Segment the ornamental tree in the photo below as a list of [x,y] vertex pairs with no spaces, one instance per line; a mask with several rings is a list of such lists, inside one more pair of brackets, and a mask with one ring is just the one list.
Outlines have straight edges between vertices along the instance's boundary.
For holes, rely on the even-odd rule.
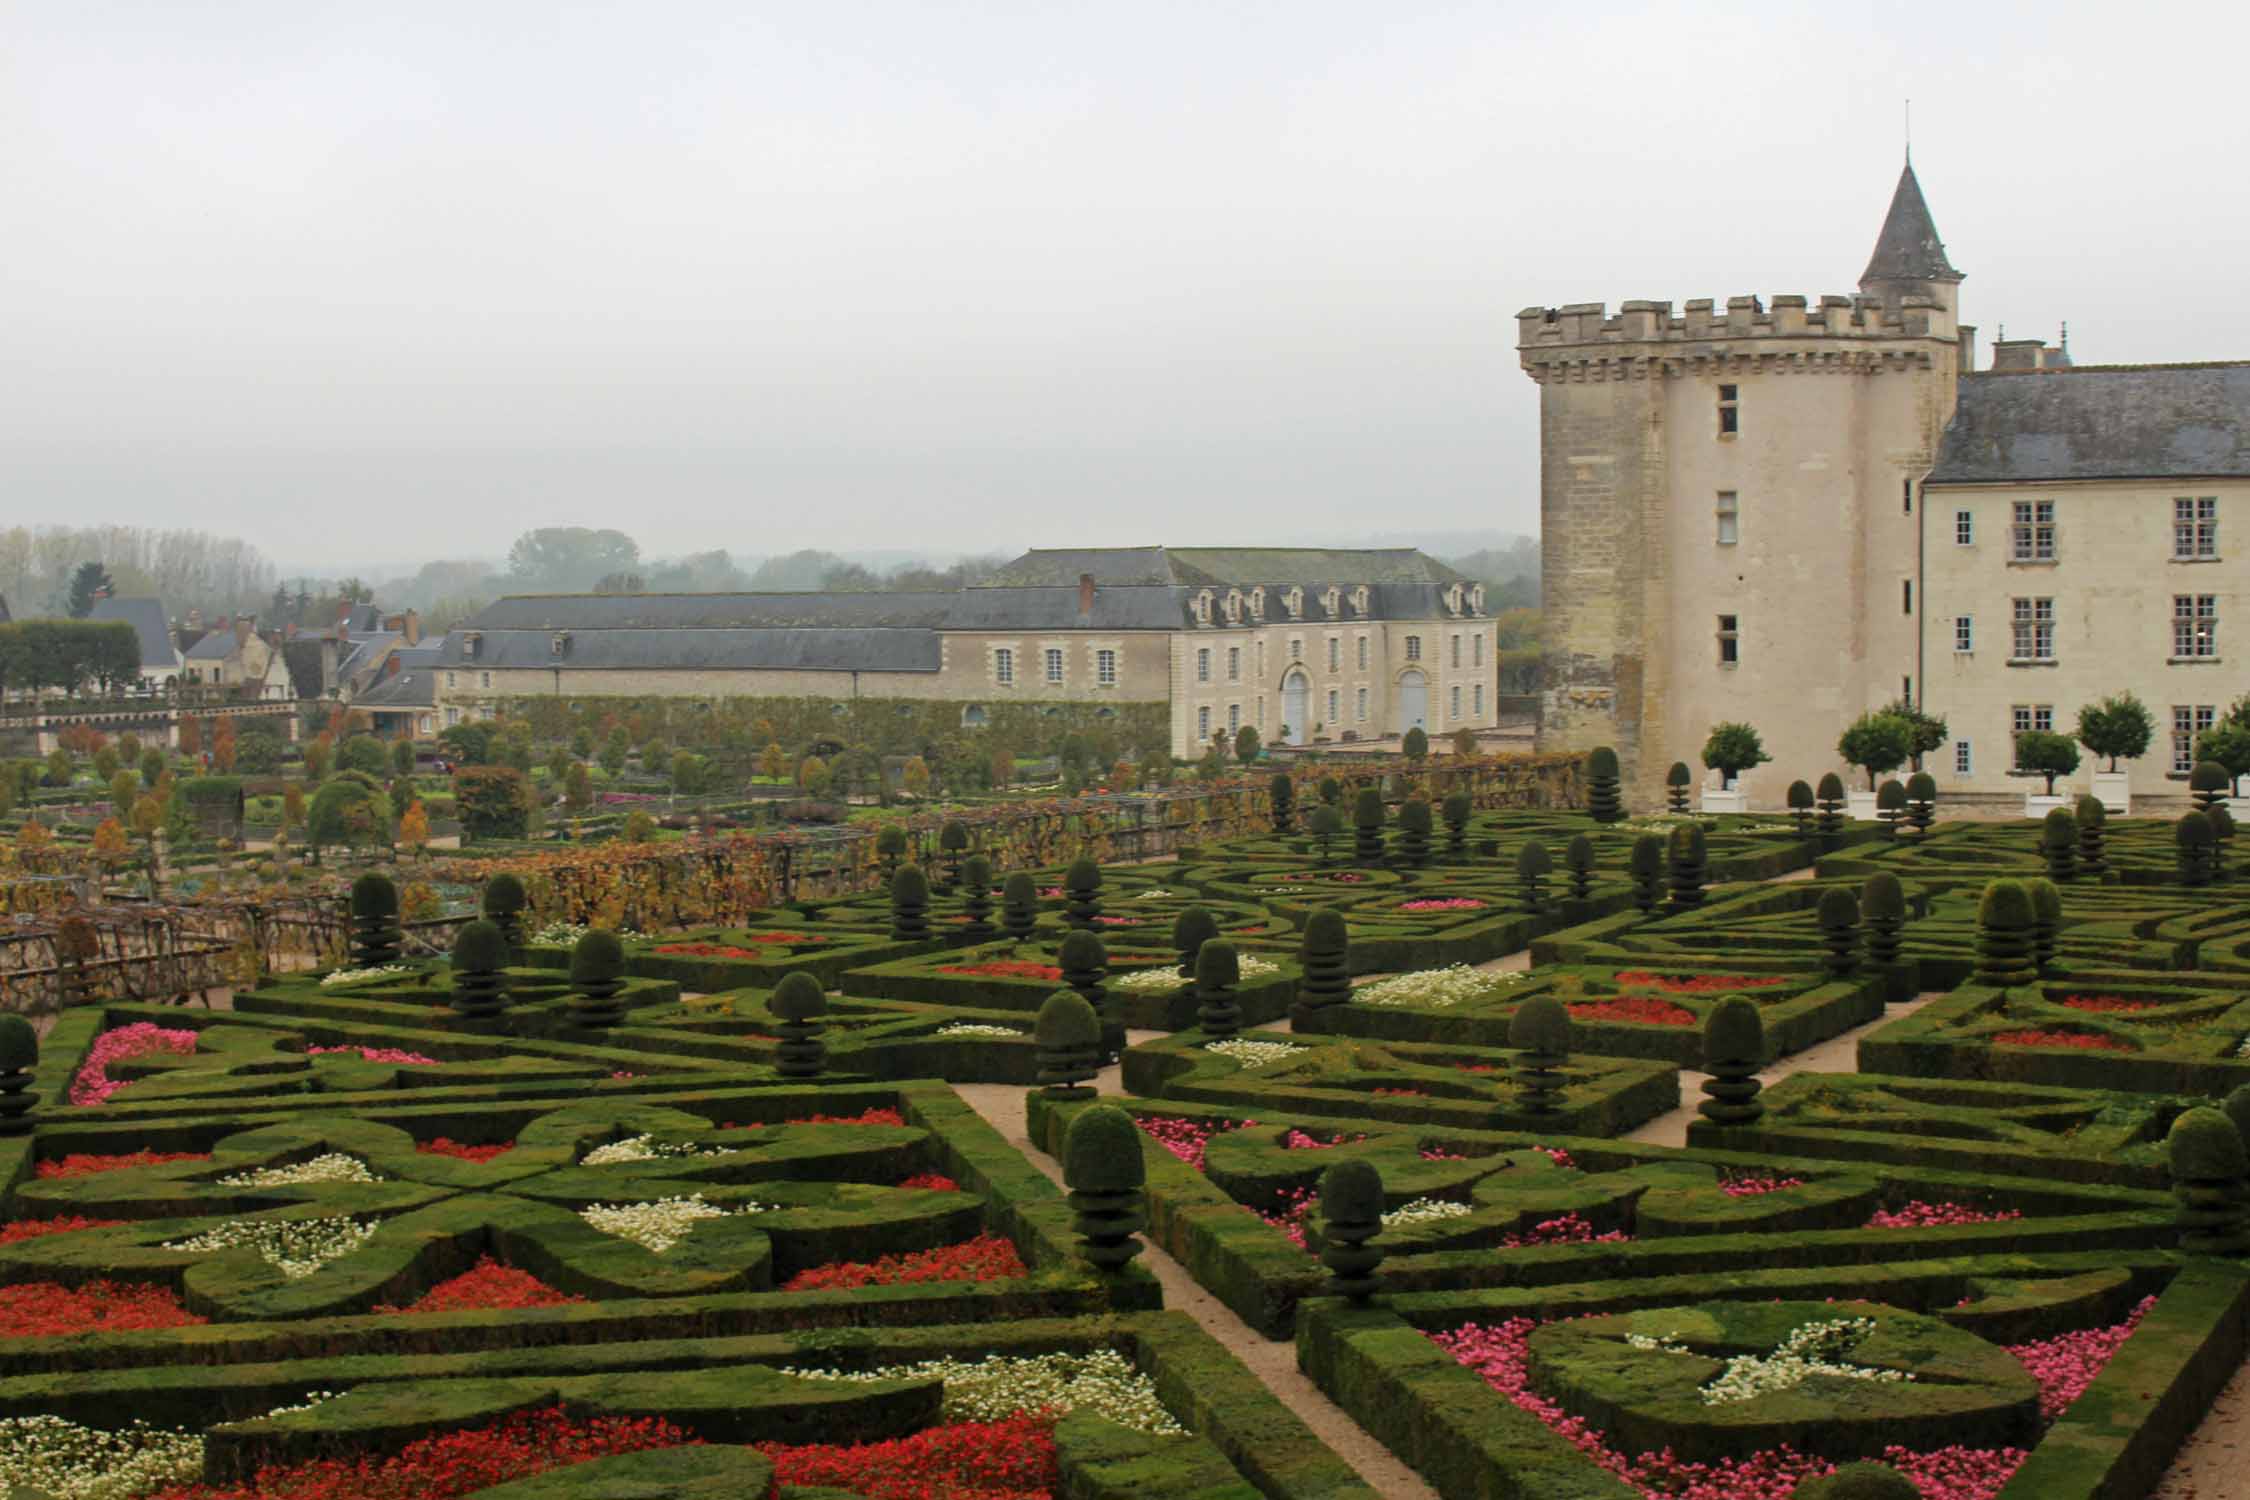
[[2018,768],[2045,777],[2045,795],[2053,796],[2056,777],[2075,772],[2081,761],[2076,743],[2069,737],[2051,731],[2029,730],[2016,735],[2016,756]]
[[2117,772],[2119,759],[2134,759],[2146,753],[2153,735],[2153,719],[2145,705],[2132,692],[2123,692],[2081,707],[2077,716],[2076,739],[2097,756],[2108,757],[2108,771]]
[[1713,726],[1702,750],[1701,761],[1705,768],[1719,770],[1725,786],[1731,788],[1738,777],[1746,771],[1772,759],[1763,749],[1761,738],[1753,726],[1739,722],[1723,722]]
[[1920,771],[1925,756],[1943,747],[1950,737],[1949,726],[1944,718],[1932,715],[1904,696],[1885,706],[1882,712],[1904,720],[1909,725],[1909,761],[1911,769]]
[[2239,787],[2240,777],[2250,773],[2250,728],[2230,721],[2216,726],[2200,735],[2196,743],[2197,760],[2213,762],[2225,768],[2230,781],[2229,795]]
[[1878,777],[1903,765],[1910,755],[1913,741],[1913,726],[1904,718],[1886,711],[1864,714],[1850,725],[1838,739],[1838,752],[1842,759],[1867,773],[1869,791],[1875,791]]

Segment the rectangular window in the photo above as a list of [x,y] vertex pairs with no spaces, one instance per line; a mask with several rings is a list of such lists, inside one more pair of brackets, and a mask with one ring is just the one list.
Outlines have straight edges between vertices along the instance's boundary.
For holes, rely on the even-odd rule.
[[1910,477],[1902,480],[1902,501],[1903,513],[1911,515],[1913,510],[1913,482]]
[[1954,650],[1958,653],[1969,653],[1974,651],[1974,622],[1972,616],[1959,616],[1954,619]]
[[1292,638],[1289,642],[1289,653],[1291,661],[1301,661],[1303,653],[1303,643],[1301,638]]
[[2191,498],[2175,498],[2174,560],[2210,559],[2218,557],[2216,497]]
[[1327,719],[1330,725],[1334,725],[1340,721],[1340,695],[1338,690],[1330,689],[1327,694]]
[[1370,652],[1369,638],[1366,634],[1360,634],[1357,639],[1357,669],[1364,672],[1368,669]]
[[1364,687],[1356,689],[1355,700],[1355,716],[1356,722],[1364,723],[1368,720],[1369,706],[1369,690]]
[[1227,651],[1227,678],[1230,682],[1239,681],[1241,676],[1241,652],[1239,647],[1229,647]]
[[1339,672],[1341,665],[1341,639],[1336,637],[1330,637],[1327,642],[1328,671],[1332,673]]
[[1967,509],[1958,509],[1955,514],[1955,539],[1958,546],[1973,546],[1975,541],[1974,513]]
[[1459,685],[1455,685],[1450,689],[1449,708],[1449,718],[1458,722],[1462,716],[1462,691]]
[[1109,686],[1115,685],[1117,680],[1117,652],[1113,649],[1101,649],[1096,652],[1097,681],[1100,685]]
[[1059,684],[1064,681],[1065,667],[1065,654],[1063,649],[1050,647],[1044,650],[1045,679],[1049,684]]
[[1902,580],[1902,613],[1911,615],[1913,611],[1913,586],[1912,579]]
[[1472,646],[1473,666],[1480,668],[1484,665],[1485,657],[1485,638],[1479,634],[1472,638]]
[[1739,504],[1738,493],[1734,491],[1719,491],[1717,497],[1716,508],[1717,530],[1716,540],[1719,545],[1736,545],[1739,538]]
[[2214,705],[2173,705],[2173,725],[2171,747],[2171,769],[2174,774],[2185,775],[2192,771],[2195,760],[2197,738],[2214,726],[2216,711]]
[[1723,665],[1733,665],[1739,662],[1739,634],[1738,615],[1724,614],[1717,617],[1718,662]]
[[1964,739],[1954,741],[1953,750],[1953,761],[1955,774],[1965,776],[1972,774],[1973,759],[1971,741]]
[[1419,661],[1422,655],[1421,644],[1421,637],[1417,635],[1407,635],[1405,639],[1405,656],[1408,661]]
[[1009,648],[996,648],[994,655],[995,680],[1001,685],[1011,685],[1014,679],[1014,651]]
[[2054,614],[2052,598],[2017,598],[2012,601],[2013,645],[2011,659],[2021,661],[2047,661],[2055,658]]
[[1449,664],[1451,669],[1458,670],[1462,666],[1461,636],[1456,632],[1450,637],[1449,654]]
[[2173,658],[2178,659],[2212,658],[2217,656],[2216,639],[2216,596],[2211,594],[2174,595],[2173,637]]
[[1723,436],[1731,436],[1739,432],[1739,410],[1738,385],[1721,383],[1718,387],[1718,433]]
[[1211,652],[1209,648],[1198,648],[1196,655],[1196,681],[1207,684],[1211,679]]
[[445,675],[445,685],[449,690],[457,687],[456,673],[449,671]]
[[491,675],[490,671],[480,672],[480,687],[484,689],[488,689],[492,687]]
[[2050,562],[2056,559],[2056,531],[2054,517],[2054,502],[2050,501],[2013,502],[2013,524],[2011,530],[2011,560],[2018,562]]
[[1472,686],[1472,713],[1481,719],[1484,713],[1484,691],[1482,683]]
[[1199,742],[1208,742],[1211,732],[1211,711],[1208,706],[1197,708],[1197,736]]
[[1230,734],[1238,732],[1241,727],[1241,707],[1239,703],[1228,704],[1227,718],[1228,730]]

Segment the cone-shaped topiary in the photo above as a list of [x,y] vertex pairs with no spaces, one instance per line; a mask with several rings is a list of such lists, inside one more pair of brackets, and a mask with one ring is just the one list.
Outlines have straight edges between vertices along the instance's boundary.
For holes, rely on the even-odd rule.
[[1291,1010],[1292,1025],[1306,1030],[1325,1007],[1349,1002],[1352,993],[1349,977],[1349,930],[1347,920],[1336,910],[1321,908],[1310,915],[1302,934],[1300,946],[1301,979],[1297,999]]
[[1706,835],[1701,825],[1692,823],[1673,828],[1669,836],[1668,857],[1671,905],[1675,908],[1692,908],[1702,903],[1708,866]]
[[1433,823],[1430,803],[1419,797],[1413,797],[1401,805],[1398,815],[1398,859],[1408,868],[1424,867],[1429,861]]
[[31,1113],[40,1095],[30,1089],[38,1057],[37,1032],[25,1017],[13,1013],[0,1013],[0,1137],[29,1134],[33,1128]]
[[2042,820],[2041,833],[2041,850],[2046,863],[2048,879],[2058,882],[2072,881],[2076,874],[2079,833],[2075,818],[2070,810],[2058,807],[2047,812]]
[[500,926],[486,918],[466,923],[457,934],[451,954],[453,1009],[466,1018],[481,1020],[497,1017],[507,1003],[507,978],[504,970],[511,953]]
[[1294,784],[1287,772],[1277,772],[1271,778],[1269,784],[1269,799],[1274,831],[1277,835],[1286,835],[1291,831],[1294,814]]
[[1191,906],[1182,911],[1174,920],[1171,939],[1178,956],[1178,972],[1183,979],[1193,979],[1197,956],[1203,944],[1218,935],[1220,930],[1217,921],[1207,909],[1199,906]]
[[598,927],[583,934],[573,946],[568,972],[573,992],[571,1004],[577,1020],[583,1025],[598,1027],[614,1026],[623,1017],[624,1007],[619,998],[625,986],[625,953],[616,933]]
[[1906,819],[1917,834],[1926,834],[1934,823],[1937,785],[1933,776],[1926,772],[1914,772],[1906,781],[1907,808]]
[[991,920],[993,870],[990,860],[981,855],[972,855],[963,863],[962,882],[963,911],[968,920],[959,927],[962,937],[971,942],[984,942],[994,938],[996,930]]
[[1588,797],[1589,812],[1597,823],[1609,824],[1621,821],[1625,815],[1622,793],[1620,764],[1615,749],[1602,745],[1591,751],[1587,759]]
[[1827,972],[1838,976],[1849,975],[1857,969],[1859,961],[1859,906],[1856,894],[1846,887],[1831,886],[1821,892],[1816,905],[1816,916],[1825,952],[1824,964]]
[[2063,905],[2060,891],[2054,882],[2043,877],[2036,877],[2024,882],[2031,898],[2033,913],[2033,953],[2035,966],[2043,974],[2052,968],[2056,952]]
[[1101,896],[1103,881],[1100,865],[1091,858],[1081,857],[1069,866],[1064,876],[1063,887],[1066,902],[1064,917],[1066,925],[1072,928],[1091,931],[1098,926],[1102,910]]
[[1441,814],[1447,828],[1447,853],[1457,857],[1466,853],[1466,836],[1473,810],[1473,800],[1469,793],[1457,791],[1446,796],[1441,806]]
[[1518,849],[1515,865],[1521,903],[1528,912],[1537,913],[1546,911],[1544,884],[1553,867],[1551,856],[1543,843],[1536,839],[1527,839]]
[[1036,885],[1028,873],[1018,872],[1007,877],[1002,890],[1002,927],[1007,936],[1017,943],[1029,941],[1035,933],[1038,911],[1038,894]]
[[1669,768],[1666,778],[1667,804],[1669,812],[1683,814],[1690,811],[1689,790],[1692,783],[1692,773],[1685,762],[1674,762]]
[[1331,1291],[1356,1303],[1366,1303],[1379,1287],[1376,1272],[1385,1254],[1368,1243],[1381,1234],[1385,1197],[1378,1169],[1365,1159],[1347,1159],[1325,1170],[1319,1184],[1322,1219],[1322,1261],[1332,1274]]
[[2246,1154],[2242,1134],[2226,1112],[2208,1106],[2185,1110],[2173,1123],[2166,1142],[2170,1171],[2182,1234],[2182,1248],[2194,1254],[2236,1255],[2250,1249],[2250,1154]]
[[826,1068],[827,1050],[824,1038],[828,999],[820,981],[809,973],[798,971],[785,975],[776,986],[768,1002],[769,1012],[778,1019],[776,1030],[780,1038],[777,1048],[776,1070],[782,1077],[800,1079],[818,1077]]
[[1701,1087],[1707,1097],[1698,1107],[1703,1116],[1720,1125],[1750,1124],[1762,1116],[1765,1107],[1758,1100],[1762,1085],[1756,1074],[1765,1062],[1766,1041],[1762,1015],[1755,1003],[1740,994],[1723,997],[1707,1015],[1702,1038],[1704,1071],[1711,1075]]
[[960,882],[963,859],[970,847],[971,840],[967,827],[958,820],[947,820],[940,828],[939,846],[943,862],[944,882],[949,890],[957,888]]
[[1572,900],[1583,901],[1590,898],[1596,863],[1596,854],[1593,842],[1588,835],[1579,834],[1573,836],[1566,846],[1565,866],[1569,873]]
[[1238,953],[1231,942],[1215,938],[1205,943],[1198,954],[1196,980],[1199,1026],[1207,1038],[1215,1040],[1235,1036],[1239,1030],[1241,1017],[1235,994],[1240,978]]
[[1790,1500],[1922,1500],[1922,1489],[1892,1467],[1872,1462],[1858,1462],[1846,1465],[1828,1474],[1807,1480],[1791,1492]]
[[900,867],[891,882],[891,917],[890,938],[895,941],[924,941],[930,938],[929,910],[931,894],[928,879],[919,866],[908,864]]
[[1636,904],[1644,914],[1653,912],[1662,896],[1666,869],[1666,841],[1663,835],[1651,832],[1640,835],[1635,841],[1630,854],[1630,868]]
[[1101,1272],[1114,1273],[1122,1270],[1141,1249],[1135,1235],[1147,1224],[1142,1190],[1146,1171],[1140,1130],[1121,1108],[1096,1103],[1083,1109],[1065,1130],[1063,1168],[1068,1197],[1087,1259]]
[[874,848],[880,862],[881,873],[886,882],[894,876],[907,855],[908,841],[905,830],[894,824],[886,824],[879,829],[875,837]]
[[2176,842],[2180,884],[2191,887],[2207,886],[2213,877],[2215,833],[2210,815],[2198,810],[2191,810],[2181,816],[2176,825]]
[[1860,888],[1860,913],[1866,928],[1869,959],[1879,966],[1897,963],[1908,908],[1902,885],[1895,875],[1885,871],[1870,875]]
[[1097,1091],[1086,1083],[1097,1075],[1102,1042],[1101,1020],[1082,995],[1067,989],[1052,993],[1038,1011],[1034,1033],[1038,1063],[1037,1082],[1050,1098],[1075,1100],[1095,1097]]
[[2089,795],[2080,797],[2075,808],[2078,843],[2077,860],[2080,870],[2090,878],[2100,879],[2107,872],[2106,843],[2107,807],[2097,798]]
[[396,886],[386,875],[370,872],[357,877],[350,890],[350,908],[352,919],[351,956],[355,967],[375,967],[397,962],[404,940],[399,921],[399,900]]
[[1815,801],[1812,785],[1802,780],[1795,780],[1790,783],[1785,795],[1785,801],[1793,816],[1799,836],[1809,836],[1813,830],[1813,813]]
[[1383,830],[1385,822],[1385,809],[1380,790],[1368,786],[1358,793],[1354,806],[1354,862],[1363,867],[1372,867],[1381,863],[1383,852]]
[[522,915],[529,902],[523,882],[512,873],[502,872],[488,878],[481,894],[481,913],[500,927],[511,948],[520,948],[524,942]]
[[1824,850],[1833,850],[1840,842],[1843,832],[1846,795],[1841,778],[1834,773],[1826,773],[1819,780],[1816,795],[1816,831],[1822,841]]
[[1990,882],[1981,896],[1978,909],[1978,954],[1976,976],[1978,983],[2002,987],[2032,983],[2036,979],[2035,916],[2031,895],[2023,881],[2003,879]]
[[1520,1003],[1509,1019],[1509,1046],[1520,1053],[1513,1073],[1521,1090],[1520,1104],[1528,1114],[1543,1115],[1559,1112],[1563,1095],[1562,1065],[1568,1060],[1572,1035],[1572,1020],[1564,1003],[1553,995],[1536,995]]
[[1116,1059],[1124,1045],[1124,1025],[1105,989],[1110,967],[1106,945],[1098,934],[1087,929],[1067,932],[1057,950],[1057,962],[1065,982],[1089,1004],[1101,1022],[1100,1059],[1105,1064]]

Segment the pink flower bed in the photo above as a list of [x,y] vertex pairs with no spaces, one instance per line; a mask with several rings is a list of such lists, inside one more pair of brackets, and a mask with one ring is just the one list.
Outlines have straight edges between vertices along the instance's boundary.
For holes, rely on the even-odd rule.
[[1558,1244],[1621,1243],[1632,1239],[1626,1231],[1616,1230],[1596,1235],[1591,1224],[1575,1213],[1567,1213],[1557,1218],[1537,1222],[1530,1231],[1504,1236],[1500,1247],[1507,1249],[1527,1248]]
[[105,1032],[96,1038],[70,1088],[69,1099],[74,1106],[89,1107],[104,1104],[131,1081],[109,1078],[108,1068],[121,1061],[160,1052],[184,1056],[196,1053],[198,1033],[191,1029],[166,1029],[149,1022],[137,1022]]
[[2059,1030],[2024,1029],[1995,1034],[1993,1039],[1997,1044],[2013,1046],[2070,1048],[2090,1050],[2135,1051],[2128,1042],[2098,1034]]
[[1863,1227],[1874,1229],[1949,1227],[2014,1220],[2023,1217],[2019,1210],[1984,1211],[1956,1203],[1929,1203],[1914,1199],[1897,1211],[1877,1210]]
[[2152,1296],[2143,1299],[2122,1323],[2100,1328],[2076,1331],[2048,1339],[2007,1346],[2039,1383],[2042,1416],[2050,1423],[2066,1411],[2094,1380],[2157,1300]]
[[1756,1196],[1806,1185],[1802,1178],[1749,1175],[1727,1179],[1721,1183],[1721,1191],[1727,1196],[1735,1198]]
[[1282,1139],[1282,1148],[1288,1150],[1323,1150],[1342,1145],[1356,1143],[1367,1139],[1364,1134],[1345,1136],[1339,1135],[1333,1140],[1323,1140],[1293,1126]]
[[1421,898],[1400,903],[1396,909],[1403,912],[1427,912],[1475,910],[1484,908],[1486,904],[1482,899],[1459,897],[1455,898]]
[[357,1052],[364,1061],[397,1065],[441,1065],[440,1060],[405,1050],[392,1048],[378,1048],[345,1045],[341,1046],[307,1046],[307,1055],[328,1055]]
[[1272,1213],[1260,1212],[1247,1205],[1243,1207],[1283,1234],[1299,1249],[1310,1252],[1306,1231],[1306,1222],[1318,1206],[1319,1196],[1315,1187],[1284,1190],[1280,1211]]
[[1225,1130],[1256,1125],[1254,1120],[1209,1122],[1173,1117],[1136,1117],[1136,1124],[1168,1152],[1198,1172],[1203,1171],[1208,1143],[1211,1137]]

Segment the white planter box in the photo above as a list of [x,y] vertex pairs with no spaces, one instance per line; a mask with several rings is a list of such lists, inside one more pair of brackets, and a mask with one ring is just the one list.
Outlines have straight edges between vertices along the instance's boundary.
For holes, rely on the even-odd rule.
[[2092,773],[2091,793],[2103,806],[2106,812],[2124,816],[2130,811],[2130,772],[2097,772]]
[[2025,817],[2032,819],[2043,819],[2048,812],[2059,808],[2068,810],[2072,805],[2072,798],[2065,794],[2049,795],[2027,792],[2025,796]]
[[1749,811],[1747,792],[1738,784],[1735,788],[1727,790],[1703,789],[1700,795],[1700,811],[1710,814],[1729,813],[1741,814]]
[[2226,799],[2229,810],[2239,824],[2250,819],[2250,796],[2231,796]]
[[1877,821],[1877,795],[1875,791],[1855,791],[1847,791],[1847,805],[1849,818],[1854,821]]

